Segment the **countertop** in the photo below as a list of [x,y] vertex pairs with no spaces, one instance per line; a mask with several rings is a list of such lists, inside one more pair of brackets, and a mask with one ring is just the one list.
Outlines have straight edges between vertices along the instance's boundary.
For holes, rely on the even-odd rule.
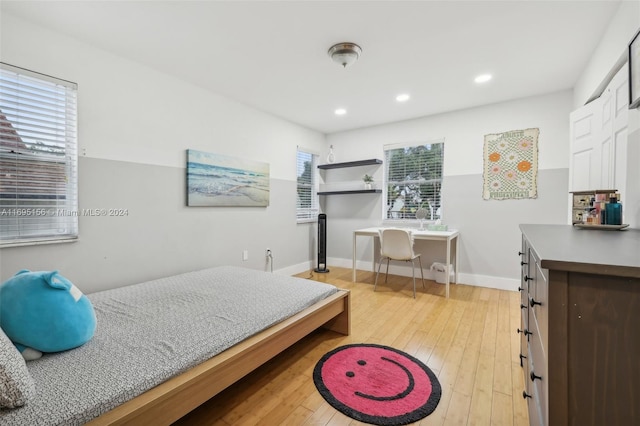
[[581,229],[568,225],[553,225],[521,224],[520,229],[541,261],[541,267],[545,269],[624,277],[640,278],[640,229],[610,230],[599,230]]

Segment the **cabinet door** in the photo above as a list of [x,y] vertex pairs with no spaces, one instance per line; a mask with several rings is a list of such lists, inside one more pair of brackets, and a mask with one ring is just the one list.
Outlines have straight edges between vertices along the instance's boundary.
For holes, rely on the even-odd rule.
[[601,134],[602,120],[601,110],[603,101],[599,98],[570,114],[570,174],[569,179],[570,191],[581,191],[601,188],[601,173],[600,169],[601,157],[601,144],[597,141]]
[[624,195],[626,191],[628,100],[628,69],[626,64],[618,71],[600,97],[570,114],[570,191],[578,191],[598,189],[617,189]]
[[[628,105],[628,65],[625,65],[616,75],[612,80],[607,89],[610,90],[612,98],[612,121],[611,125],[612,133],[612,169],[610,178],[611,182],[611,188],[617,189],[622,194],[624,203],[627,193],[627,169],[629,160],[627,150],[628,132],[628,116],[629,112]],[[638,166],[634,163],[634,167]]]

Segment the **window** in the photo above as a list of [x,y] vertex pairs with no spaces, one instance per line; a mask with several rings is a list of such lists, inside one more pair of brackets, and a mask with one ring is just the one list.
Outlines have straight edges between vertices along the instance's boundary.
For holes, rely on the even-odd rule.
[[297,216],[297,223],[315,221],[319,212],[317,190],[317,167],[318,155],[308,152],[298,148],[297,153],[297,200],[296,204]]
[[416,209],[423,208],[427,211],[426,220],[435,220],[441,218],[441,192],[444,152],[444,142],[441,140],[434,143],[428,143],[417,145],[397,145],[385,147],[385,170],[386,208],[385,219],[396,220],[416,219]]
[[0,62],[0,247],[77,238],[78,230],[77,191],[77,85],[72,83],[5,64]]

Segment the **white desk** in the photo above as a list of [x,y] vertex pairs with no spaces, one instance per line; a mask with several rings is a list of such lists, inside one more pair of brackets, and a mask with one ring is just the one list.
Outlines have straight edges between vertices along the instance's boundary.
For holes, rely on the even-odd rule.
[[[457,230],[439,231],[428,231],[426,230],[410,229],[415,240],[433,240],[446,242],[446,265],[451,265],[451,242],[453,241],[455,245],[455,262],[453,263],[454,271],[454,281],[458,282],[458,239],[459,233]],[[358,236],[363,236],[379,238],[379,230],[383,227],[373,227],[356,230],[353,233],[353,248],[352,267],[353,281],[356,282],[356,245]],[[446,297],[449,298],[450,275],[448,269],[445,280],[446,290]],[[372,269],[375,273],[376,255],[374,252]]]

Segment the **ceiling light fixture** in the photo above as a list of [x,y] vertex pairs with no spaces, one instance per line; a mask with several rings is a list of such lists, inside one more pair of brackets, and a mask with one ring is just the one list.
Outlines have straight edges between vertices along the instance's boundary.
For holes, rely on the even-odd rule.
[[354,43],[348,42],[342,42],[332,46],[328,51],[328,55],[332,58],[333,61],[340,64],[345,68],[350,65],[356,62],[362,52],[361,47]]
[[401,94],[396,97],[396,101],[401,102],[405,102],[409,100],[410,99],[410,95],[408,94]]
[[483,83],[487,82],[492,79],[492,75],[488,74],[484,74],[476,77],[474,80],[477,83]]
[[339,108],[334,111],[334,113],[337,115],[345,115],[347,111],[345,111],[347,110],[343,108]]

